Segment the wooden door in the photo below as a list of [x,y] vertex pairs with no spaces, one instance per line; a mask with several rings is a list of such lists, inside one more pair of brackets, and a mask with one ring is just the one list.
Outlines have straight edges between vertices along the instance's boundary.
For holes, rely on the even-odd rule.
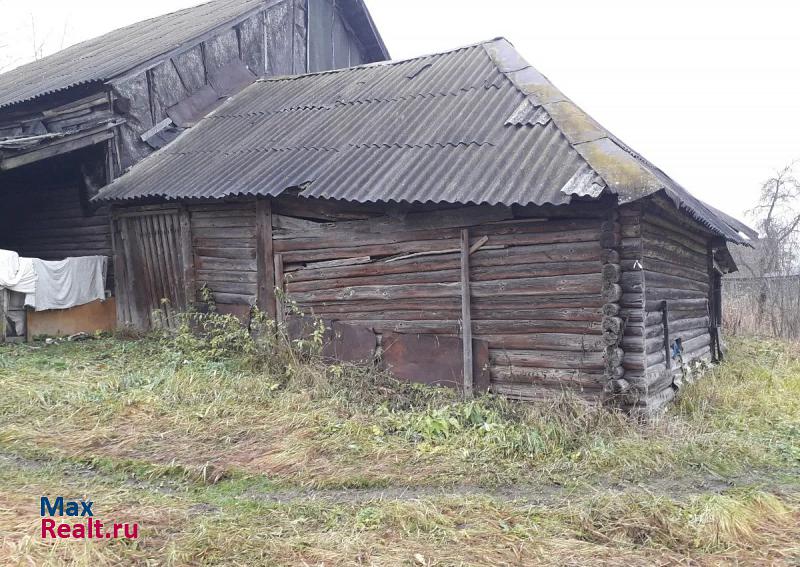
[[188,214],[184,209],[174,208],[153,208],[149,210],[116,212],[113,216],[112,233],[115,259],[118,319],[121,324],[127,324],[143,330],[158,328],[175,328],[178,323],[176,314],[186,309],[194,300],[193,293],[191,234]]

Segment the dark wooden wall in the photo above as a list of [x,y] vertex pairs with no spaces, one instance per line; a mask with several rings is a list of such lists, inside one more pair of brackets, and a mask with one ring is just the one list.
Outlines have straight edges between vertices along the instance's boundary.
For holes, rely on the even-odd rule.
[[212,290],[219,311],[244,315],[259,299],[259,270],[285,274],[277,279],[287,298],[282,315],[288,317],[292,308],[328,320],[367,328],[380,335],[391,332],[458,337],[460,333],[461,298],[459,243],[460,229],[468,228],[472,246],[480,246],[470,257],[471,300],[473,337],[487,342],[493,390],[516,398],[529,399],[560,393],[564,388],[595,401],[602,396],[605,344],[602,335],[602,251],[600,237],[609,210],[603,207],[578,205],[568,208],[449,207],[444,210],[422,210],[418,207],[381,207],[374,205],[346,205],[285,198],[271,203],[272,256],[258,260],[268,247],[259,241],[259,217],[265,210],[254,201],[189,205],[197,289],[204,285]]
[[[332,323],[367,329],[378,336],[414,335],[459,338],[462,334],[462,283],[460,239],[465,228],[474,251],[469,257],[471,327],[474,338],[488,346],[487,362],[492,391],[520,399],[548,398],[567,390],[589,400],[611,402],[632,411],[655,412],[671,400],[696,361],[711,359],[708,307],[712,234],[659,198],[619,207],[610,202],[554,207],[530,207],[360,205],[284,197],[273,200],[244,200],[189,205],[185,207],[190,234],[193,294],[204,285],[212,292],[219,311],[245,317],[255,305],[287,322],[296,315],[313,315]],[[683,339],[682,359],[667,363],[663,301],[668,303],[666,322],[670,340]]]
[[[156,150],[153,145],[143,142],[140,136],[168,117],[168,110],[179,103],[195,109],[198,119],[221,94],[228,96],[243,86],[228,76],[232,69],[244,70],[253,77],[305,73],[308,69],[309,54],[313,51],[313,70],[324,70],[362,62],[361,47],[332,0],[310,0],[308,11],[306,0],[285,0],[232,22],[231,26],[180,48],[169,57],[134,70],[113,82],[114,116],[125,121],[112,140],[0,173],[0,245],[25,255],[58,260],[70,255],[111,254],[110,218],[107,207],[96,208],[87,202],[105,182],[107,171],[118,175]],[[238,310],[254,296],[254,235],[246,245],[243,239],[217,239],[223,231],[228,236],[242,232],[245,223],[254,224],[255,208],[250,216],[231,215],[228,221],[210,220],[214,206],[196,207],[198,270],[217,289],[222,303]],[[23,133],[16,121],[21,117],[38,128],[26,132],[34,135],[47,126],[40,120],[42,112],[88,95],[104,104],[98,120],[110,117],[106,92],[91,92],[78,88],[0,113],[0,121],[14,119],[6,135]],[[87,186],[82,177],[87,167],[96,178]],[[226,275],[214,275],[213,271],[231,268]],[[224,222],[241,224],[226,227]]]
[[79,159],[74,160],[64,156],[16,169],[4,175],[0,187],[0,248],[13,250],[26,257],[36,257],[48,260],[59,260],[69,256],[94,255],[111,255],[111,246],[108,207],[97,208],[88,203],[90,189],[79,163],[90,164],[102,160],[102,156],[90,148],[77,152]]
[[[673,205],[660,197],[623,207],[621,211],[623,222],[623,297],[624,313],[628,320],[623,341],[626,378],[632,388],[624,402],[651,412],[657,410],[672,399],[685,378],[690,375],[692,362],[711,359],[711,340],[709,310],[709,287],[711,279],[711,233],[685,215],[678,212]],[[667,347],[677,338],[682,339],[683,351],[682,359],[668,359]],[[665,333],[669,334],[669,345],[665,342]],[[664,312],[665,301],[667,309],[666,318]]]
[[201,116],[219,102],[216,95],[224,99],[244,86],[237,80],[249,73],[251,82],[257,77],[299,74],[345,67],[361,63],[364,58],[358,41],[332,0],[286,0],[250,15],[194,45],[188,45],[178,53],[160,62],[112,81],[115,98],[126,100],[126,110],[117,112],[127,120],[119,129],[117,144],[120,169],[128,168],[157,149],[141,140],[141,135],[169,117],[168,110],[181,102]]

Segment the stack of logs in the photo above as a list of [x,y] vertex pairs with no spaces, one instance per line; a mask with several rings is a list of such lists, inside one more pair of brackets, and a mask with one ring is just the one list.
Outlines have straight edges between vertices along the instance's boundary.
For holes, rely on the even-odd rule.
[[602,323],[603,339],[605,347],[604,358],[605,385],[604,390],[608,399],[612,400],[618,395],[625,392],[630,388],[624,377],[626,371],[622,365],[624,353],[620,346],[625,328],[625,321],[620,315],[620,307],[619,303],[622,298],[623,290],[620,284],[622,272],[620,261],[619,247],[621,243],[621,227],[618,210],[612,209],[607,220],[602,224],[600,243],[603,248],[602,263],[602,296],[604,303],[602,308],[603,318]]

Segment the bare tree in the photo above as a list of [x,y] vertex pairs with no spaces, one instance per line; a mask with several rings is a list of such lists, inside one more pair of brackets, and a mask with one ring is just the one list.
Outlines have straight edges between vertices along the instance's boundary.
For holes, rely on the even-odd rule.
[[[760,280],[757,298],[757,318],[759,327],[769,312],[773,320],[773,327],[785,319],[779,312],[785,305],[771,305],[769,311],[770,295],[770,278],[783,278],[797,274],[800,269],[800,258],[798,254],[798,244],[800,244],[800,181],[794,171],[800,160],[796,160],[779,170],[762,185],[759,203],[750,212],[760,233],[758,254],[754,266],[748,266],[754,277]],[[773,328],[778,334],[783,334],[781,329]]]

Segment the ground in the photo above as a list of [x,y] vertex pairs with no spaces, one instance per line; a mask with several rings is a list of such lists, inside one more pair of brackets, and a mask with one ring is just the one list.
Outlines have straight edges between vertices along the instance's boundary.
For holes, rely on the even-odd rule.
[[[728,360],[681,394],[679,401],[663,418],[643,425],[603,409],[587,408],[568,399],[538,407],[488,398],[464,403],[447,391],[400,385],[370,369],[323,365],[299,354],[268,345],[255,346],[223,324],[224,330],[202,342],[193,333],[139,338],[94,338],[83,342],[0,346],[0,564],[7,565],[206,565],[510,565],[799,564],[800,555],[800,347],[760,340],[732,340]],[[92,500],[97,519],[139,523],[138,539],[42,541],[40,496]]]

